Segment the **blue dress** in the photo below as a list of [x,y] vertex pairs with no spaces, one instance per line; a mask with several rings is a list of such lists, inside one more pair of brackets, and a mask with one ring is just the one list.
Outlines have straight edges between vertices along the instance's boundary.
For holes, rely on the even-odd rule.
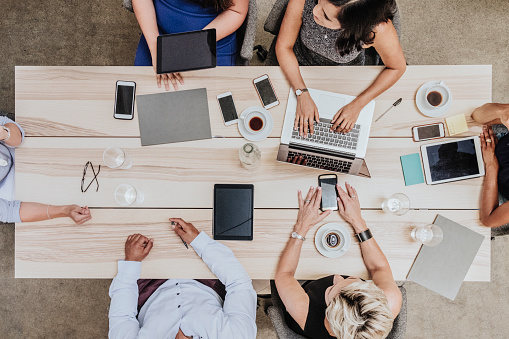
[[[160,34],[171,34],[197,30],[201,30],[217,17],[222,11],[217,11],[213,8],[202,8],[199,3],[188,0],[153,0],[154,4],[158,27]],[[236,44],[236,32],[235,32],[217,42],[217,66],[235,66],[237,45]],[[136,53],[134,66],[152,66],[152,58],[145,38],[142,33]]]

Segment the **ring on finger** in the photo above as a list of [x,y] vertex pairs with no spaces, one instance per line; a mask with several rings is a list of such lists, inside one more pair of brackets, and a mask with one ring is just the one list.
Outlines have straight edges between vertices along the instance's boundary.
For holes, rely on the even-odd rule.
[[486,141],[487,143],[491,143],[493,141],[491,139],[487,139]]
[[304,202],[308,203],[312,200],[306,200]]

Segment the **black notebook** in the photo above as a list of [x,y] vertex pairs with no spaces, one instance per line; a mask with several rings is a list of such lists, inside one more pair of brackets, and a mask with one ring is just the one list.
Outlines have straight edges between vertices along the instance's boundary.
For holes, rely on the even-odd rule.
[[213,238],[216,240],[253,240],[253,219],[254,197],[254,185],[230,184],[215,184],[214,189],[213,229]]

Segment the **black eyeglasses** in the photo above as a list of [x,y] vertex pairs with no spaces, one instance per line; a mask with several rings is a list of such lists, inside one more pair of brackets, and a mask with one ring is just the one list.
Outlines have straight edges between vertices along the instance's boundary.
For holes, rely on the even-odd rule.
[[[88,161],[85,166],[83,171],[83,175],[81,183],[81,190],[83,193],[86,192],[91,185],[94,181],[95,180],[97,184],[96,192],[98,191],[99,187],[99,183],[97,177],[98,173],[99,174],[101,167],[101,165],[98,166],[98,169],[97,174],[95,171],[93,165],[90,161]],[[84,182],[86,173],[89,165],[90,165],[91,168],[94,175],[93,179],[92,180],[88,186],[84,189]]]

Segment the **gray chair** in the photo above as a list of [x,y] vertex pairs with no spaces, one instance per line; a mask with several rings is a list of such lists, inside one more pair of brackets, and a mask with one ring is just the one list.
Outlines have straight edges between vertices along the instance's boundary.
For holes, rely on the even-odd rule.
[[[300,335],[291,330],[287,325],[285,321],[284,314],[285,309],[277,291],[274,280],[271,280],[270,284],[271,288],[271,292],[272,306],[267,307],[267,313],[272,322],[279,339],[306,339],[306,337]],[[400,339],[404,338],[406,330],[407,314],[407,297],[406,290],[402,284],[399,288],[402,294],[402,306],[400,312],[394,321],[392,330],[386,338],[389,339]]]
[[[274,38],[269,49],[267,65],[277,65],[277,61],[275,58],[275,45],[279,31],[289,0],[276,0],[264,24],[264,30],[274,35]],[[381,58],[373,47],[366,49],[366,65],[377,65],[381,64]],[[396,3],[396,9],[393,20],[393,22],[399,38],[401,30],[401,17],[399,9]]]
[[[247,15],[245,20],[242,25],[237,31],[237,42],[242,41],[242,44],[238,43],[237,50],[237,56],[236,65],[240,66],[244,66],[248,65],[251,60],[253,56],[253,50],[256,31],[257,19],[258,14],[257,9],[257,5],[256,0],[249,0],[249,6]],[[132,0],[123,0],[123,7],[132,12],[133,13]]]

